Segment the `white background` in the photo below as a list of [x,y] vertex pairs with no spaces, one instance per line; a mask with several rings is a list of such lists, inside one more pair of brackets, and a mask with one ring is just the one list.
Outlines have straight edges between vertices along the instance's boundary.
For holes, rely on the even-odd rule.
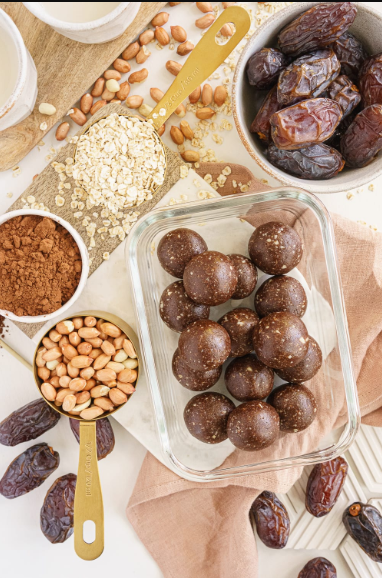
[[[56,477],[70,472],[77,473],[78,446],[69,428],[68,421],[62,418],[57,427],[41,437],[60,453],[61,461],[59,469],[47,482],[33,493],[11,501],[0,497],[0,550],[2,575],[27,576],[46,576],[53,574],[58,578],[90,571],[95,578],[102,578],[106,575],[124,575],[130,578],[158,578],[163,575],[135,534],[125,515],[125,508],[135,483],[146,449],[113,419],[116,442],[115,451],[99,464],[103,490],[105,511],[105,553],[90,565],[75,556],[72,539],[61,545],[53,546],[44,538],[39,528],[39,512],[46,492]],[[306,562],[317,555],[326,556],[336,565],[340,578],[352,577],[351,573],[339,552],[289,551],[271,551],[258,542],[260,557],[259,578],[295,578]],[[331,211],[382,230],[382,200],[380,189],[382,183],[381,179],[374,182],[374,193],[365,186],[349,201],[347,197],[348,191],[328,196],[322,195],[321,199]],[[16,408],[36,398],[37,394],[30,373],[2,349],[0,355],[0,388],[1,392],[0,421]],[[57,148],[61,145],[54,140],[54,128],[44,139],[45,145],[32,151],[20,164],[21,174],[15,178],[11,170],[0,174],[0,214],[6,210],[31,182],[34,174],[41,172],[46,165],[50,147]],[[149,45],[152,55],[145,64],[149,71],[149,78],[144,84],[134,86],[130,94],[141,94],[149,105],[154,104],[149,97],[149,88],[156,86],[165,91],[173,79],[163,66],[168,59],[182,60],[173,52],[156,50],[154,45]],[[234,130],[222,134],[224,142],[220,147],[212,142],[207,145],[215,149],[219,160],[244,164],[259,178],[268,178],[248,155]],[[190,40],[196,43],[200,37],[200,32],[193,24],[201,15],[192,2],[168,9],[172,17],[165,27],[169,31],[169,25],[181,25],[187,30]],[[35,345],[13,325],[6,339],[26,358],[30,359]],[[123,259],[123,247],[111,257],[114,270],[118,270],[120,278],[108,280],[123,292],[130,292]],[[0,446],[0,476],[14,458],[32,443],[11,448]],[[100,293],[99,298],[103,308],[116,313],[114,300],[108,294]],[[87,292],[97,292],[97,278],[102,274],[100,270],[88,283]],[[172,121],[168,121],[164,142],[174,147],[168,136]],[[193,116],[189,113],[189,123],[194,123]],[[76,126],[72,125],[71,134],[76,133]],[[254,8],[257,3],[245,3]],[[374,7],[382,3],[370,2]],[[50,206],[54,211],[54,198]],[[6,193],[13,193],[10,199]],[[133,70],[141,67],[133,66]]]

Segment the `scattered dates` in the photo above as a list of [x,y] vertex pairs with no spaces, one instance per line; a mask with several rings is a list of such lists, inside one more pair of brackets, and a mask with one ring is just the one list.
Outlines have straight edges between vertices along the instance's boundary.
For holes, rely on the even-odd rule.
[[360,90],[362,97],[364,108],[376,104],[382,104],[382,53],[380,53],[371,57],[364,62],[360,72]]
[[337,573],[336,569],[332,563],[328,560],[324,558],[321,557],[310,560],[304,567],[299,574],[297,578],[337,578]]
[[361,548],[373,561],[382,563],[382,517],[379,511],[371,505],[359,503],[354,503],[346,509],[343,515],[343,522],[349,534]]
[[382,148],[382,105],[376,104],[366,108],[358,114],[341,139],[341,152],[346,162],[346,165],[353,168],[360,168],[369,164],[377,155]]
[[13,499],[28,493],[37,488],[56,470],[60,463],[59,454],[45,443],[40,443],[29,448],[12,461],[0,482],[0,494],[9,499]]
[[30,441],[35,439],[42,435],[56,425],[61,417],[59,413],[55,411],[42,399],[38,399],[22,407],[11,414],[0,423],[0,444],[7,446],[14,446],[24,442]]
[[277,98],[277,86],[275,86],[269,93],[266,97],[250,128],[250,132],[257,133],[260,139],[268,143],[272,143],[271,132],[271,127],[270,120],[271,116],[281,108]]
[[268,547],[274,549],[281,549],[286,546],[290,533],[290,521],[289,516],[284,506],[273,492],[263,491],[256,499],[252,505],[251,509],[255,522],[258,535],[262,542]]
[[73,534],[74,506],[74,500],[77,476],[73,474],[67,474],[57,479],[48,492],[45,498],[40,514],[40,523],[41,529],[45,537],[53,544],[61,543],[67,540]]
[[368,57],[368,54],[360,41],[347,31],[335,42],[331,46],[341,64],[341,75],[346,75],[354,82],[358,81],[360,70],[363,63]]
[[347,477],[348,465],[344,458],[339,457],[330,461],[318,464],[314,467],[309,477],[306,490],[306,508],[310,514],[317,518],[325,516],[332,510],[340,495]]
[[358,89],[346,75],[341,75],[332,82],[328,90],[329,97],[340,105],[343,112],[343,118],[351,114],[361,101],[361,96]]
[[276,83],[281,72],[285,69],[289,62],[289,58],[284,55],[281,51],[273,48],[263,48],[263,49],[251,56],[247,64],[247,75],[249,84],[261,90],[271,88]]
[[[105,458],[113,451],[115,444],[115,439],[114,434],[111,423],[108,418],[104,418],[96,421],[96,427],[97,453],[98,460],[101,460]],[[70,426],[73,433],[78,443],[80,439],[79,432],[80,425],[79,420],[77,420],[70,418]]]

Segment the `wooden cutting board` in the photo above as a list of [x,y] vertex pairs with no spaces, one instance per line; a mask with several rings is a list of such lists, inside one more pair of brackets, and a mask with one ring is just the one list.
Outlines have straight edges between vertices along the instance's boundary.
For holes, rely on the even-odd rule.
[[[0,7],[12,18],[22,35],[26,46],[35,62],[38,74],[38,93],[35,109],[29,117],[17,125],[0,132],[0,172],[12,168],[36,145],[51,128],[73,105],[88,89],[91,85],[138,35],[167,2],[143,2],[135,19],[122,36],[110,42],[102,44],[83,44],[64,37],[31,14],[21,2],[0,2]],[[55,115],[48,117],[39,113],[38,107],[41,102],[53,103],[57,110]],[[39,128],[42,122],[47,122],[47,128],[44,132]]]

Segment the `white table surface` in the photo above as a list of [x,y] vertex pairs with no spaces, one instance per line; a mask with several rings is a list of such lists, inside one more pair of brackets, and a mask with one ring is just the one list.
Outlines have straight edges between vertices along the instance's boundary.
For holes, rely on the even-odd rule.
[[[95,578],[102,578],[106,575],[124,575],[130,578],[160,578],[162,573],[135,534],[125,515],[125,508],[135,483],[146,449],[117,422],[112,420],[117,443],[113,453],[100,463],[105,510],[105,551],[101,558],[93,562],[90,567],[74,554],[72,538],[62,545],[52,546],[46,541],[39,528],[39,511],[47,490],[57,476],[77,471],[78,445],[70,431],[67,420],[62,419],[58,426],[41,437],[60,452],[61,462],[58,471],[33,493],[11,501],[1,498],[0,533],[0,549],[2,573],[6,576],[11,573],[18,578],[27,575],[32,577],[54,575],[59,578],[90,570]],[[270,551],[258,541],[259,555],[259,578],[295,578],[306,562],[316,556],[326,556],[335,564],[340,578],[350,578],[352,574],[339,551],[330,553],[309,551]],[[366,185],[349,200],[346,191],[329,196],[321,195],[321,199],[329,209],[351,219],[382,230],[382,197],[380,192],[382,180],[378,179],[374,183],[374,191],[370,191]],[[42,171],[49,161],[46,157],[51,154],[50,147],[58,149],[61,145],[54,139],[55,128],[44,138],[45,145],[34,149],[20,164],[21,172],[16,178],[11,170],[0,173],[0,213],[4,212],[31,182],[34,175]],[[15,409],[37,397],[30,374],[4,350],[0,350],[0,389],[3,393],[0,408],[0,421]],[[149,71],[149,79],[143,84],[133,88],[130,94],[141,94],[149,105],[154,105],[149,96],[149,88],[155,86],[165,90],[173,78],[163,67],[167,59],[181,59],[167,48],[160,52],[150,45],[152,55],[145,64]],[[245,165],[258,177],[269,179],[248,155],[234,130],[222,133],[225,142],[219,146],[212,141],[207,145],[216,151],[218,159]],[[169,25],[181,25],[186,29],[190,40],[197,42],[201,33],[193,24],[201,15],[192,2],[174,8],[168,8],[172,18],[165,27],[169,30]],[[32,355],[33,343],[19,330],[12,325],[6,340],[28,359]],[[12,460],[32,443],[11,448],[0,445],[0,476]],[[175,122],[168,121],[164,141],[174,147],[168,135],[169,127],[180,122],[176,117]],[[96,280],[91,278],[87,287],[87,291],[96,291]],[[111,259],[119,260],[123,268],[122,252],[118,251]],[[186,119],[193,125],[195,119],[189,112]],[[72,126],[70,134],[74,134],[78,127],[70,121]],[[382,8],[382,2],[367,3]],[[12,390],[11,396],[5,393],[10,386]],[[255,9],[256,3],[245,3]],[[54,198],[50,206],[54,210]],[[215,86],[220,81],[211,81]]]

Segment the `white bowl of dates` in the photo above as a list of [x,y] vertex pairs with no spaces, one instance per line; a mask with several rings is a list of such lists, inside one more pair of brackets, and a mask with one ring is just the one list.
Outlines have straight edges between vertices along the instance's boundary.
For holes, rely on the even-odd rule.
[[381,34],[382,17],[379,12],[359,2],[322,3],[312,2],[294,3],[267,20],[255,33],[245,46],[236,68],[233,86],[234,118],[240,137],[249,153],[265,171],[283,183],[303,187],[315,193],[335,193],[361,186],[382,174],[382,158],[379,152],[382,146],[382,41]]

